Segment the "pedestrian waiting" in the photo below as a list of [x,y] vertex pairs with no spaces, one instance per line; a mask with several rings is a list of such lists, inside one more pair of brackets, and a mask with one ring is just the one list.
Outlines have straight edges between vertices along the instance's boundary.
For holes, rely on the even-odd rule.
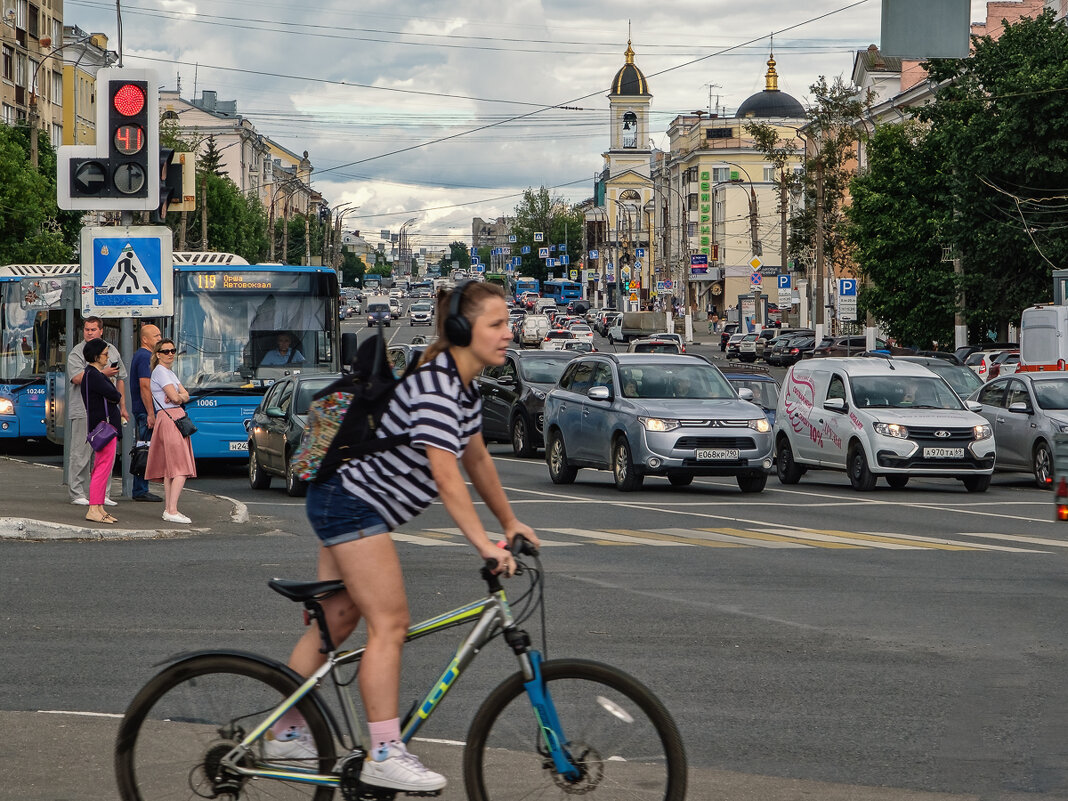
[[165,507],[162,517],[167,522],[191,524],[191,519],[178,511],[177,504],[186,480],[197,475],[190,437],[182,435],[177,422],[187,416],[183,404],[189,401],[189,394],[173,370],[177,352],[174,342],[166,337],[157,343],[151,362],[152,370],[151,384],[152,400],[156,413],[154,431],[149,450],[145,479],[163,481]]
[[[149,442],[155,422],[155,412],[152,401],[151,380],[152,367],[151,362],[155,346],[160,341],[161,335],[158,327],[151,324],[143,324],[140,329],[140,347],[131,359],[131,397],[135,423],[137,441]],[[159,502],[163,500],[160,496],[151,493],[148,480],[142,476],[134,475],[132,494],[134,501],[147,502]]]
[[86,366],[79,386],[86,415],[87,441],[93,451],[92,468],[89,493],[89,506],[86,519],[95,522],[113,524],[118,520],[105,511],[106,491],[114,465],[117,447],[121,439],[122,422],[119,406],[123,398],[114,384],[102,371],[109,366],[110,346],[99,337],[85,344],[83,351]]

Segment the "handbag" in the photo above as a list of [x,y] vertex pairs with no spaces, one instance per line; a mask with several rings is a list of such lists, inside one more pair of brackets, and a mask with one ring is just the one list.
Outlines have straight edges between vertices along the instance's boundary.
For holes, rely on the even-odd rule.
[[[88,432],[86,440],[91,446],[94,451],[98,452],[102,450],[113,440],[118,436],[119,432],[106,418],[97,424],[92,431]],[[88,393],[87,382],[83,374],[82,387],[85,405],[88,410]],[[105,417],[108,413],[108,402],[106,398],[104,399],[105,409]]]
[[131,474],[140,478],[144,478],[147,469],[149,446],[149,442],[143,441],[137,441],[130,452],[130,470]]
[[191,437],[198,429],[189,418],[188,415],[179,419],[175,419],[167,410],[162,407],[154,400],[158,411],[163,413],[170,418],[181,435],[185,438]]

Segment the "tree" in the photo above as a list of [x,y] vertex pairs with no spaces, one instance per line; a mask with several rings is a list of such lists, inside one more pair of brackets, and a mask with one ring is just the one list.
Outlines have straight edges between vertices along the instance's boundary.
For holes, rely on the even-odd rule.
[[56,174],[56,156],[45,135],[38,138],[38,168],[31,167],[29,155],[29,130],[22,127],[0,126],[0,264],[21,263],[68,263],[72,261],[74,246],[79,237],[81,212],[63,212],[58,209],[55,178]]
[[[524,246],[529,246],[530,254],[520,254],[522,261],[520,273],[544,281],[548,273],[545,262],[538,254],[539,247],[557,246],[552,256],[560,256],[560,245],[566,246],[566,254],[580,253],[584,220],[583,214],[558,196],[550,196],[548,189],[544,186],[537,190],[529,188],[525,191],[522,199],[515,209],[515,221],[513,227],[517,242],[512,245],[513,255]],[[545,236],[543,241],[535,243],[533,235],[539,231]]]
[[951,215],[940,170],[943,154],[929,136],[927,126],[911,121],[878,127],[867,143],[869,168],[851,183],[852,204],[847,209],[849,224],[846,230],[863,283],[857,303],[861,313],[870,312],[900,344],[929,348],[933,341],[952,342],[956,285],[952,264],[942,261],[941,232]]
[[222,154],[220,150],[218,149],[213,135],[209,135],[204,142],[204,151],[197,157],[199,171],[216,175],[221,177],[227,173],[221,169]]
[[467,271],[470,267],[470,256],[468,248],[466,244],[459,241],[449,243],[449,252],[443,256],[440,262],[441,269],[443,274],[448,273],[452,268],[452,262],[457,262],[459,266],[458,268]]
[[341,274],[341,283],[345,286],[362,286],[363,278],[367,271],[367,268],[361,257],[350,251],[345,251],[342,253]]
[[[201,203],[206,189],[208,209],[208,242],[212,250],[233,253],[241,256],[251,263],[263,262],[267,257],[269,249],[267,214],[257,198],[242,194],[234,182],[227,177],[207,172],[198,175],[198,184],[204,188],[198,198]],[[201,214],[192,214],[190,218],[187,236],[191,243],[202,240]],[[303,236],[303,224],[300,231]]]
[[798,142],[794,137],[787,139],[780,138],[777,128],[766,123],[745,123],[745,130],[753,138],[755,146],[775,168],[780,198],[780,211],[784,225],[781,231],[782,243],[780,247],[783,273],[791,256],[788,238],[789,224],[786,220],[789,193],[796,185],[796,180],[787,167],[797,158]]
[[999,38],[973,37],[974,51],[968,59],[933,60],[926,65],[932,81],[939,83],[935,102],[917,111],[917,117],[931,126],[928,138],[943,156],[937,175],[946,187],[945,201],[952,212],[943,223],[940,238],[962,260],[965,315],[974,341],[985,338],[990,330],[1004,338],[1009,324],[1018,322],[1023,307],[1051,298],[1051,269],[1068,265],[1068,229],[1064,224],[1064,189],[1068,184],[1068,94],[1068,28],[1054,21],[1053,11],[1047,10],[1035,18],[1004,25]]

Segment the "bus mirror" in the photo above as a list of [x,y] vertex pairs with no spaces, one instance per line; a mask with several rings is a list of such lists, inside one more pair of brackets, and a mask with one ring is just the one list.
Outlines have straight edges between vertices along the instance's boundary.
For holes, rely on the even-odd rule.
[[355,359],[357,350],[357,334],[350,332],[341,334],[341,364],[342,368],[348,368]]

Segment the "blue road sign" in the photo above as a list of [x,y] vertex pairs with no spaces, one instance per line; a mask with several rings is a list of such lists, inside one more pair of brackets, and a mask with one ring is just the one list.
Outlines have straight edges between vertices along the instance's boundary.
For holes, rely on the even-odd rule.
[[521,254],[525,255],[530,254],[531,250],[530,246],[529,246],[523,245],[525,246],[521,246]]
[[109,317],[170,316],[173,312],[173,263],[171,230],[164,226],[134,226],[130,227],[89,227],[81,229],[82,314]]
[[593,249],[589,251],[589,258],[592,259],[598,259],[599,257],[599,251],[595,249]]
[[839,296],[853,296],[857,295],[857,280],[852,278],[846,278],[844,279],[839,279],[839,285],[838,292]]
[[792,285],[791,284],[791,275],[777,275],[777,285],[779,289],[790,289]]
[[475,266],[479,265],[480,261],[479,257],[475,256],[474,255],[471,259],[471,266]]
[[757,272],[753,272],[750,277],[751,284],[755,287],[761,286],[763,277],[761,273]]
[[509,235],[508,240],[511,243],[516,243],[517,239],[517,235],[511,234],[513,235]]
[[541,247],[538,252],[539,258],[549,258],[549,247]]
[[570,259],[568,255],[564,255],[558,258],[561,264],[565,265],[569,265],[570,261]]
[[645,258],[645,248],[636,248],[635,254],[637,258]]

